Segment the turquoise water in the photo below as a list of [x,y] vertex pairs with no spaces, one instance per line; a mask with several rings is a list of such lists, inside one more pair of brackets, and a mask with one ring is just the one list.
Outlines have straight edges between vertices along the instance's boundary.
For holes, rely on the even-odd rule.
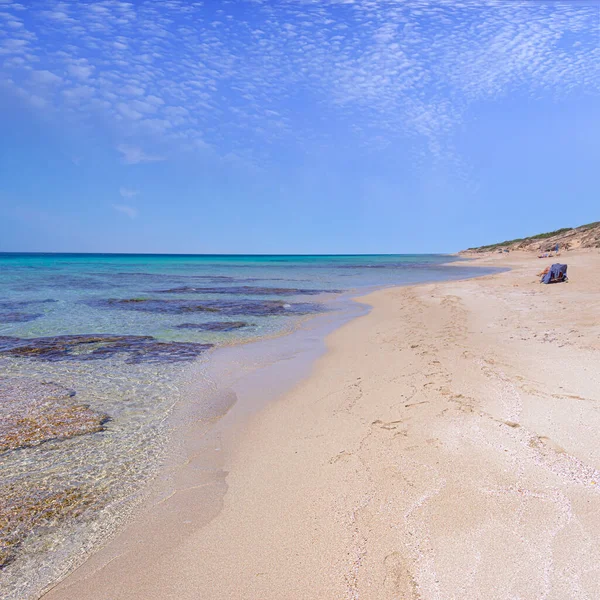
[[[470,277],[483,272],[467,265],[444,266],[450,257],[438,255],[358,256],[207,256],[36,254],[0,254],[0,379],[1,405],[10,427],[0,428],[0,435],[11,436],[12,445],[0,455],[0,539],[1,587],[5,598],[37,598],[45,587],[66,573],[119,525],[155,473],[168,439],[167,418],[176,402],[184,402],[180,382],[202,364],[211,360],[218,348],[279,335],[293,330],[313,315],[343,313],[349,297],[377,287]],[[86,430],[83,423],[73,422],[77,435],[60,430],[30,441],[31,430],[13,416],[22,413],[39,429],[39,419],[54,419],[57,402],[104,416],[100,430]],[[51,393],[48,398],[35,397],[42,382]]]
[[[0,335],[24,337],[98,333],[150,335],[162,340],[215,343],[229,343],[276,333],[286,328],[295,317],[320,311],[329,291],[354,291],[365,288],[469,276],[474,271],[468,267],[444,267],[449,257],[436,255],[372,256],[196,256],[0,254]],[[185,324],[200,325],[214,322],[248,323],[243,327],[224,332],[178,327]],[[143,302],[102,306],[103,301],[133,299],[157,300],[158,304],[145,306]],[[213,310],[186,310],[185,302],[208,303]],[[260,288],[279,288],[274,294]],[[185,304],[177,308],[177,298]],[[276,306],[278,301],[290,306]]]

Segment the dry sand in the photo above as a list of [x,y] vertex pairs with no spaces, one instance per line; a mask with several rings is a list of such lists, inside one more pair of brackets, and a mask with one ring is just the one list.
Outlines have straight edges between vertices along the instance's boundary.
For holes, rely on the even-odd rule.
[[[512,265],[511,272],[471,280],[383,290],[364,298],[374,309],[328,336],[328,353],[318,361],[310,377],[248,420],[225,457],[227,494],[208,511],[191,510],[184,493],[166,510],[147,514],[135,536],[127,531],[47,595],[45,599],[309,600],[598,599],[600,590],[600,253],[565,254],[571,282],[541,287],[534,274],[548,263],[529,256],[491,257],[481,262]],[[190,491],[203,485],[200,475],[188,474]]]

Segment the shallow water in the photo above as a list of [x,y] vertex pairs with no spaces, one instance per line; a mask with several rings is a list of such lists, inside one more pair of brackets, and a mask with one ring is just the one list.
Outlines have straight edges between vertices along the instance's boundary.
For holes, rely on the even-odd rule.
[[[3,598],[38,598],[41,590],[76,564],[125,519],[158,467],[168,439],[166,420],[175,402],[186,402],[181,393],[198,370],[198,361],[209,364],[217,348],[265,338],[292,331],[311,315],[330,312],[332,316],[348,314],[348,297],[375,287],[469,277],[483,272],[468,266],[443,266],[450,258],[437,255],[389,256],[245,256],[49,255],[0,254],[0,379],[0,394],[7,425],[0,430],[7,440],[0,458],[0,581]],[[228,368],[219,368],[220,377],[227,377]]]

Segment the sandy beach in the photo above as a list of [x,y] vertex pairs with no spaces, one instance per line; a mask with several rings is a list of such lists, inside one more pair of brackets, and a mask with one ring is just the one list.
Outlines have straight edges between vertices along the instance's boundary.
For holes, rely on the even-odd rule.
[[[371,312],[348,323],[327,338],[327,353],[317,361],[309,377],[232,429],[220,455],[222,477],[207,479],[192,457],[207,441],[186,448],[190,458],[179,475],[186,485],[157,504],[43,598],[47,599],[310,600],[588,599],[600,598],[600,300],[600,253],[584,251],[564,254],[560,260],[569,264],[570,283],[541,286],[535,274],[552,261],[516,253],[479,259],[480,264],[511,267],[510,271],[477,279],[386,289],[359,300],[372,306]],[[197,490],[215,489],[212,502],[200,505]]]

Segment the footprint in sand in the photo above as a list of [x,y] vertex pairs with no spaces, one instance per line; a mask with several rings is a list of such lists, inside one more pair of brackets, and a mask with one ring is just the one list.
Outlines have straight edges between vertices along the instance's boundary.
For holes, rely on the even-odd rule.
[[396,551],[386,556],[384,560],[385,571],[384,590],[392,596],[389,597],[405,600],[418,600],[420,597],[417,591],[417,585],[404,560],[400,552]]

